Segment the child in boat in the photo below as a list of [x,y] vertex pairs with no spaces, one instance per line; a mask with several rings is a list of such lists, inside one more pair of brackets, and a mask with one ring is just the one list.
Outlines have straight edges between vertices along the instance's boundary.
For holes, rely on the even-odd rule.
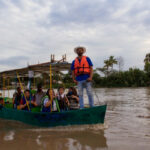
[[59,87],[61,88],[58,88],[57,100],[58,100],[60,111],[64,111],[68,110],[69,106],[69,102],[67,97],[66,96],[64,92],[65,92],[65,89],[63,87]]
[[30,91],[29,90],[25,90],[24,94],[22,98],[19,106],[18,109],[25,110],[29,110],[31,107],[30,103],[31,104],[35,103],[33,102],[33,98],[34,97],[30,96]]
[[70,87],[67,95],[66,95],[69,101],[70,105],[70,108],[69,106],[70,110],[80,109],[79,108],[79,97],[75,88],[74,87]]
[[4,100],[1,96],[0,99],[0,106],[4,106]]

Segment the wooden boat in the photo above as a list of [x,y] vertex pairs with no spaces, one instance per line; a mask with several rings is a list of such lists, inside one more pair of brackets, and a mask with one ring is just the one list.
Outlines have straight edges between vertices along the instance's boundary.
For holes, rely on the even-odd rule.
[[10,104],[5,104],[5,106],[0,106],[0,118],[11,120],[18,121],[35,126],[44,127],[67,126],[65,125],[76,125],[95,124],[104,123],[104,121],[107,105],[97,106],[91,108],[87,108],[75,110],[73,110],[62,112],[57,112],[47,113],[39,112],[27,111],[19,110],[11,108]]

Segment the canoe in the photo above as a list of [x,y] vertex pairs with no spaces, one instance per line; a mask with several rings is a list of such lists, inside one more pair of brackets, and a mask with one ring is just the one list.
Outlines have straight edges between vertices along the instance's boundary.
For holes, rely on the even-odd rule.
[[104,123],[105,116],[106,112],[107,105],[103,105],[101,106],[97,106],[89,108],[80,109],[76,110],[72,110],[61,112],[54,112],[50,113],[36,112],[19,110],[13,109],[9,107],[0,107],[0,118],[10,120],[19,121],[30,125],[42,127],[53,127],[58,126],[77,125],[96,124]]

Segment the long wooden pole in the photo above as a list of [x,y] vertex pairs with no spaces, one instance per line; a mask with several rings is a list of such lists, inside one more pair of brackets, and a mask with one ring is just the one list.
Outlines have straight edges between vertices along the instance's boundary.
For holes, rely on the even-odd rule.
[[28,102],[24,93],[24,89],[21,82],[20,78],[17,72],[16,72],[19,83],[22,91],[23,91],[23,96],[24,94],[25,99],[28,109],[29,111],[30,109]]
[[8,97],[10,97],[9,87],[10,79],[8,77],[8,83],[7,87],[8,93]]
[[36,80],[35,82],[35,76],[34,78],[34,89],[36,89],[36,83],[35,85]]
[[3,74],[3,96],[5,99],[5,74]]
[[52,94],[52,67],[50,62],[50,95],[51,107],[51,113],[52,111],[52,101],[53,103]]

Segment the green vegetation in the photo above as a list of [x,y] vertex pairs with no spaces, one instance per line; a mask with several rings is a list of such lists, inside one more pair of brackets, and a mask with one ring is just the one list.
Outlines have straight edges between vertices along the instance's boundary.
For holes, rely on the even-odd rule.
[[[144,70],[141,70],[137,68],[130,68],[130,69],[126,71],[122,71],[123,66],[124,64],[122,56],[117,59],[114,58],[114,56],[110,56],[108,60],[104,60],[104,67],[102,68],[97,68],[93,76],[94,86],[97,87],[146,87],[150,85],[150,64],[147,62],[145,63]],[[113,65],[118,65],[119,69],[120,70],[113,70]],[[99,71],[103,73],[104,75],[104,77],[102,77],[96,72]]]
[[109,75],[110,76],[101,77],[98,73],[94,73],[93,79],[95,87],[142,87],[149,86],[150,84],[150,77],[148,73],[139,69],[135,69],[131,68],[127,71],[124,71],[114,72]]

